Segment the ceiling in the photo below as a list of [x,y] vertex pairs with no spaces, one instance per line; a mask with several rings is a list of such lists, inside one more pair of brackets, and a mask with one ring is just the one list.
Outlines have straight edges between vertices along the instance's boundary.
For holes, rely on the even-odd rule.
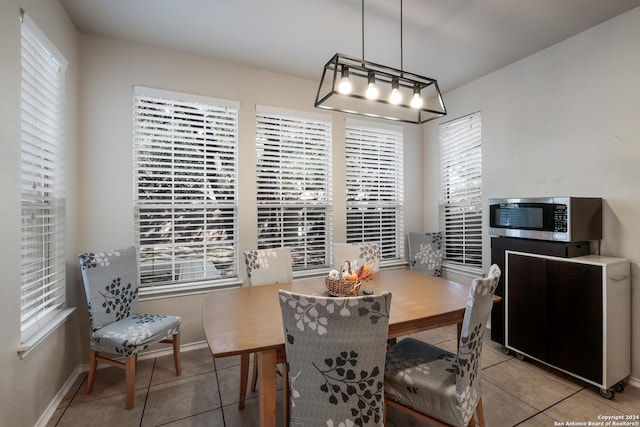
[[448,91],[559,42],[640,5],[640,0],[404,0],[400,17],[400,0],[364,0],[364,18],[360,0],[60,0],[78,31],[175,50],[237,64],[318,81],[324,65],[336,52],[362,58],[364,32],[364,59],[420,75],[437,79],[442,90]]

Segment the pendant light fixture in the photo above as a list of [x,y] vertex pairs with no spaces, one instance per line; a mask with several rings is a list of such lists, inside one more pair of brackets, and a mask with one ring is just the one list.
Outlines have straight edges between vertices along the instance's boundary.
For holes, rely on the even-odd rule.
[[364,60],[364,0],[362,0],[362,59],[337,53],[328,61],[324,67],[315,102],[315,107],[355,114],[404,122],[419,124],[447,115],[437,80],[403,71],[403,16],[402,0],[400,2],[400,70]]

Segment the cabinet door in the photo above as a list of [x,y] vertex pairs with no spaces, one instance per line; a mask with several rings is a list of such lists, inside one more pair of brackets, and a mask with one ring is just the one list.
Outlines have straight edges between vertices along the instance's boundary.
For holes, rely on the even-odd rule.
[[508,346],[516,350],[542,360],[546,360],[546,339],[549,328],[546,315],[547,309],[547,259],[513,254],[507,254],[507,308],[508,312],[507,319],[507,330]]
[[547,362],[554,366],[598,383],[602,383],[603,322],[602,267],[595,265],[549,260],[547,270],[548,274],[547,305],[548,339]]

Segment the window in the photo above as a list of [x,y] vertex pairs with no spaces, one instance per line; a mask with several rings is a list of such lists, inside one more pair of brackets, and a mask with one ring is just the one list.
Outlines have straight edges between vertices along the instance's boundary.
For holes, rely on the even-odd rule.
[[139,264],[142,286],[149,286],[159,292],[190,289],[224,283],[225,279],[237,279],[237,163],[238,103],[140,87],[134,87],[134,211],[135,237],[140,250]]
[[381,260],[399,259],[404,256],[404,213],[403,160],[403,137],[402,128],[397,126],[377,126],[349,120],[346,129],[346,163],[347,223],[347,243],[374,242],[381,246]]
[[444,235],[444,263],[474,267],[481,267],[482,261],[482,210],[481,197],[482,193],[481,146],[481,118],[479,112],[440,125],[439,131],[440,149],[440,180],[441,190],[440,213],[441,229]]
[[65,79],[67,61],[23,12],[21,30],[21,300],[21,339],[24,343],[43,329],[50,328],[55,317],[63,312],[65,304],[65,191],[64,175]]
[[256,134],[257,170],[258,247],[262,249],[289,246],[292,250],[293,271],[308,270],[330,266],[330,244],[332,240],[332,208],[331,129],[330,116],[285,111],[266,107],[258,107],[257,112]]

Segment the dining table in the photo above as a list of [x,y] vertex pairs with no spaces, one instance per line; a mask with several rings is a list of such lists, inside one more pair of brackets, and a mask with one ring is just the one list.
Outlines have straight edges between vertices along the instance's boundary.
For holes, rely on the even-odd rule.
[[[238,355],[246,357],[252,353],[257,353],[259,378],[259,407],[260,427],[276,427],[276,364],[285,357],[283,325],[278,294],[280,289],[303,294],[322,296],[329,296],[324,277],[295,279],[291,282],[255,286],[246,286],[209,291],[203,303],[202,314],[205,337],[214,358]],[[374,274],[370,280],[362,282],[359,292],[361,296],[365,290],[376,294],[386,291],[392,293],[388,337],[392,339],[431,329],[454,324],[458,325],[458,337],[463,319],[469,291],[469,286],[438,277],[431,276],[404,268],[382,270]],[[494,296],[494,302],[501,298]]]

